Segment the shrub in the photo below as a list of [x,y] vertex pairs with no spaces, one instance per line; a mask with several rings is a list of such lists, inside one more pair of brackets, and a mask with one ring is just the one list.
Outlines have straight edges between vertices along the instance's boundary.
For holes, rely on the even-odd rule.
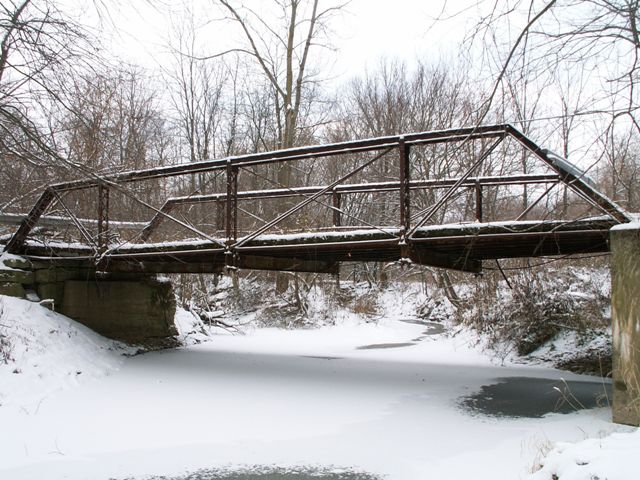
[[12,350],[12,345],[10,341],[9,337],[5,332],[7,327],[2,323],[4,316],[4,307],[0,302],[0,363],[7,363],[12,360],[11,352]]
[[503,281],[499,282],[492,278],[479,281],[475,290],[462,301],[458,313],[459,320],[474,327],[488,337],[490,347],[501,351],[505,355],[512,351],[522,356],[530,354],[544,344],[553,339],[562,331],[574,331],[581,335],[588,335],[595,329],[601,329],[609,323],[607,315],[609,300],[602,283],[591,281],[594,273],[586,274],[578,269],[566,268],[557,270],[543,271],[523,270],[509,279],[510,287]]

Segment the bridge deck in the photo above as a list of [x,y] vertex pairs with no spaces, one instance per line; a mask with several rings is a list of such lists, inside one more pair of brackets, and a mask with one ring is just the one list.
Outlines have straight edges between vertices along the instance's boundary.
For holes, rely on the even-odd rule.
[[[234,258],[231,262],[218,242],[203,240],[193,240],[154,244],[126,244],[115,246],[103,254],[100,267],[106,271],[158,272],[176,273],[213,272],[221,271],[230,264],[242,268],[328,272],[335,271],[337,263],[347,261],[396,261],[406,257],[417,263],[474,272],[480,271],[482,260],[518,257],[532,257],[604,252],[609,252],[608,239],[609,229],[618,222],[605,217],[571,221],[531,221],[451,224],[420,228],[409,242],[401,240],[401,230],[396,227],[358,228],[353,227],[309,233],[261,235],[234,250]],[[96,264],[94,252],[86,246],[50,243],[46,245],[28,242],[25,254],[39,261],[88,265]],[[225,238],[215,239],[224,243]]]

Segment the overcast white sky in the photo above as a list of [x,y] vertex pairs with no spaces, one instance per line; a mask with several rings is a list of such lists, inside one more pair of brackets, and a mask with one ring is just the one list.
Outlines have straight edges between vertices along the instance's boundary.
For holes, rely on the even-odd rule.
[[[331,42],[334,50],[323,50],[322,57],[321,76],[331,82],[326,85],[329,89],[338,87],[351,78],[362,74],[365,68],[374,69],[381,58],[405,60],[409,66],[418,58],[435,62],[442,60],[454,60],[463,47],[462,42],[469,29],[476,26],[482,12],[495,5],[493,0],[351,0],[345,10],[331,22]],[[169,45],[179,27],[184,30],[183,21],[188,9],[195,10],[195,23],[200,25],[197,36],[202,44],[201,55],[212,55],[234,47],[246,47],[245,39],[237,23],[226,20],[216,0],[58,0],[80,15],[83,23],[90,22],[95,15],[95,5],[104,5],[105,19],[93,22],[97,28],[101,28],[105,46],[125,62],[142,66],[151,72],[158,71],[160,66],[171,67],[172,58]],[[573,149],[591,148],[602,119],[591,117],[580,117],[581,128],[588,129],[588,133],[578,133],[574,135],[578,140],[570,142]],[[558,112],[557,92],[546,90],[543,100],[544,107],[532,117],[550,125],[549,134],[553,136],[553,126],[550,122]],[[501,27],[499,39],[507,50],[526,21],[526,14],[517,21],[510,15],[511,23]],[[234,5],[245,4],[262,13],[261,18],[268,18],[268,7],[273,2],[265,0],[233,0]],[[473,66],[477,74],[487,78],[478,78],[479,82],[494,80],[495,71],[482,64],[479,56],[474,56]],[[593,75],[586,83],[596,98],[599,94],[601,78]],[[320,0],[320,7],[342,3],[345,0]],[[591,103],[574,107],[579,111],[592,110]],[[537,139],[546,144],[551,140],[545,137]],[[571,93],[582,92],[584,88],[571,89]],[[516,117],[504,119],[509,122],[518,122]],[[591,94],[584,97],[590,101]],[[502,63],[499,58],[492,61]]]
[[[372,67],[383,57],[404,59],[410,62],[419,57],[451,57],[456,54],[466,26],[475,19],[476,9],[471,8],[455,18],[442,22],[433,22],[440,15],[445,4],[448,12],[455,12],[477,3],[473,0],[432,0],[352,0],[342,14],[332,22],[334,51],[325,53],[332,68],[331,74],[339,79],[345,79],[358,74],[367,66]],[[178,22],[185,11],[184,4],[200,11],[196,21],[204,21],[206,15],[214,11],[212,0],[201,0],[187,1],[165,0],[165,4],[155,9],[140,0],[130,4],[121,3],[117,10],[110,10],[111,20],[105,23],[117,26],[117,33],[109,27],[104,27],[110,39],[106,41],[106,46],[112,48],[123,60],[150,68],[165,62],[171,22]],[[220,22],[213,22],[202,28],[200,37],[206,40],[211,54],[242,42],[237,25]],[[249,5],[264,4],[263,0],[246,1]],[[333,0],[326,0],[330,5]]]

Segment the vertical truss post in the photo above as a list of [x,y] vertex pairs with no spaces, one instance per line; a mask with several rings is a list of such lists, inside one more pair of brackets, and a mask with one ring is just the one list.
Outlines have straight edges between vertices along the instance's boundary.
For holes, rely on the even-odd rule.
[[475,190],[475,217],[478,222],[483,222],[483,191],[481,183],[476,179],[474,190]]
[[226,241],[227,249],[225,253],[226,266],[233,267],[235,262],[234,254],[231,247],[237,238],[237,202],[238,180],[238,167],[233,166],[229,161],[226,167],[227,186],[226,205]]
[[335,193],[335,189],[332,194],[333,218],[333,226],[337,227],[341,226],[341,194],[336,192]]
[[109,189],[103,184],[98,185],[98,247],[101,252],[105,251],[108,247],[109,214]]
[[216,214],[215,227],[216,231],[222,231],[225,227],[225,217],[224,202],[219,199],[215,201],[216,207]]
[[410,212],[410,147],[405,142],[404,137],[400,137],[399,144],[399,158],[400,164],[399,175],[400,187],[399,191],[400,211],[400,225],[405,235],[410,230],[410,221],[411,219]]
[[[332,193],[333,219],[333,227],[340,227],[342,215],[341,214],[341,201],[342,195],[334,190]],[[336,263],[336,269],[334,275],[336,285],[339,290],[340,282],[340,263]]]

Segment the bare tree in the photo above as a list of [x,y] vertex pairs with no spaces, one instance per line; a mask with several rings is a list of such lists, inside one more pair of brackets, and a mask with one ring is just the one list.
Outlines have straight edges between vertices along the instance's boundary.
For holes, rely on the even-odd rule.
[[82,163],[96,173],[112,172],[149,167],[163,163],[165,159],[156,157],[150,145],[163,134],[159,126],[161,114],[157,105],[154,92],[145,87],[149,80],[136,69],[92,75],[78,79],[68,93],[68,100],[59,128],[65,140],[64,144],[66,156],[77,163]]
[[40,163],[48,161],[54,152],[44,134],[40,131],[38,115],[42,103],[63,101],[67,75],[73,67],[77,71],[94,56],[95,50],[86,31],[82,27],[65,16],[52,0],[8,0],[0,4],[0,147],[5,152]]
[[[168,87],[169,97],[178,145],[186,151],[185,158],[191,162],[203,161],[218,156],[218,148],[227,149],[219,145],[220,130],[223,122],[223,91],[226,85],[227,67],[223,58],[218,58],[205,62],[198,60],[197,56],[200,52],[199,26],[196,21],[195,13],[187,8],[186,16],[173,27],[174,38],[170,39],[170,47],[173,52],[174,61],[172,66],[165,69],[164,77]],[[182,186],[190,193],[204,192],[207,187],[215,191],[218,187],[218,174],[191,175],[190,183]],[[203,217],[199,216],[198,220],[203,221]]]
[[227,0],[219,1],[239,25],[245,37],[247,45],[242,51],[253,57],[260,70],[269,82],[274,94],[279,146],[284,149],[295,145],[300,126],[299,119],[303,103],[308,100],[307,92],[311,83],[317,81],[310,67],[311,51],[320,47],[327,40],[320,37],[325,33],[331,14],[342,8],[338,6],[330,7],[323,10],[319,9],[319,1],[287,0],[273,0],[273,7],[280,10],[280,25],[269,25],[253,10],[245,6],[240,8],[234,6]]
[[637,211],[640,206],[640,137],[635,129],[627,128],[618,132],[613,126],[601,140],[605,164],[599,173],[599,180],[607,195],[631,211]]
[[[83,170],[97,175],[160,165],[173,160],[167,148],[167,132],[166,123],[157,105],[154,92],[147,88],[148,79],[138,71],[133,69],[81,77],[69,88],[65,105],[55,126],[57,148],[72,164],[81,165]],[[140,211],[137,204],[129,198],[119,199],[115,191],[109,208],[114,215],[126,213],[133,218],[144,218],[148,212]],[[157,203],[162,193],[156,182],[146,182],[130,189],[131,193],[148,202]],[[78,172],[72,171],[66,174],[74,177]]]
[[[276,147],[287,148],[299,144],[305,125],[302,114],[310,111],[309,104],[313,102],[314,85],[320,80],[311,65],[314,56],[313,52],[328,43],[326,32],[332,14],[340,10],[341,5],[336,5],[323,9],[319,8],[319,0],[274,0],[267,6],[278,13],[273,24],[265,19],[260,13],[246,6],[236,6],[227,0],[219,0],[222,7],[239,27],[244,37],[244,45],[236,50],[252,58],[256,68],[265,79],[269,87],[273,101],[273,119],[276,125]],[[277,184],[290,187],[293,183],[293,167],[291,162],[284,162],[278,168],[276,178]],[[278,291],[286,290],[288,283],[286,275],[279,275],[276,282]],[[285,210],[291,204],[289,200],[282,202],[281,208]]]
[[[560,68],[580,69],[590,74],[591,80],[585,85],[601,103],[592,102],[594,108],[607,108],[611,98],[615,99],[614,122],[623,116],[640,130],[638,119],[638,91],[640,39],[637,26],[640,2],[636,0],[512,0],[503,2],[481,2],[485,12],[468,38],[470,44],[480,43],[481,50],[486,54],[492,53],[489,48],[491,37],[506,39],[499,50],[500,60],[496,67],[498,84],[508,72],[521,65],[525,58],[532,79],[545,75],[551,76]],[[507,33],[513,29],[521,33],[514,41]],[[599,85],[608,85],[612,88],[603,88]]]
[[225,82],[226,69],[223,63],[218,59],[206,62],[197,60],[198,51],[197,26],[192,12],[188,12],[187,19],[175,27],[176,35],[176,44],[171,47],[174,52],[175,65],[173,69],[167,72],[168,80],[171,85],[170,91],[171,103],[176,114],[179,130],[188,147],[188,157],[191,162],[206,160],[217,155],[215,140],[222,114],[222,93]]

